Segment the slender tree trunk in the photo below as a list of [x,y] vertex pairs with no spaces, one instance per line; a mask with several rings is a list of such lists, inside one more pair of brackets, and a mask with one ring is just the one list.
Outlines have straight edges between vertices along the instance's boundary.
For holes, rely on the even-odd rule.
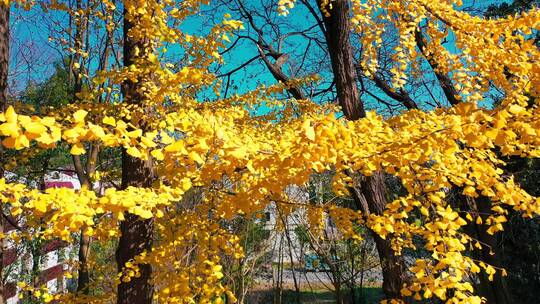
[[[338,100],[347,119],[355,120],[365,117],[365,111],[358,90],[356,82],[356,73],[349,36],[350,26],[350,14],[348,0],[336,0],[326,7],[329,15],[322,17],[326,30],[325,35],[331,60]],[[401,298],[400,290],[407,281],[406,268],[403,257],[395,254],[391,247],[390,241],[380,238],[376,233],[372,233],[375,240],[383,272],[383,290],[387,298]],[[356,203],[365,215],[373,213],[381,216],[387,203],[384,176],[383,172],[374,172],[372,176],[364,177],[358,187],[352,191]],[[319,8],[322,2],[318,0]]]
[[294,259],[293,261],[293,256],[292,247],[293,249],[292,241],[290,237],[290,232],[288,228],[287,221],[287,217],[282,216],[284,215],[279,211],[277,211],[277,216],[278,214],[282,222],[284,229],[284,233],[286,237],[288,250],[288,253],[291,265],[291,269],[293,280],[295,291],[295,302],[293,303],[300,303],[300,299],[301,295],[300,292],[300,288],[296,277]]
[[445,73],[441,71],[439,63],[429,54],[428,49],[427,41],[422,33],[421,29],[415,29],[415,39],[417,46],[430,65],[448,101],[452,105],[456,105],[460,103],[459,94],[455,88],[450,77]]
[[91,239],[85,232],[81,230],[81,233],[79,243],[79,247],[78,258],[79,256],[78,282],[77,291],[85,294],[89,294],[89,275],[88,262],[88,258],[90,247],[90,243]]
[[[88,261],[91,248],[90,246],[92,239],[84,230],[81,230],[79,244],[79,251],[78,255],[79,261],[78,291],[86,295],[90,293],[89,285],[90,279],[88,265]],[[99,143],[95,142],[91,144],[90,152],[87,157],[84,171],[79,155],[74,158],[74,163],[80,183],[89,189],[93,189],[93,182],[91,176],[95,173],[100,147]],[[102,70],[107,67],[109,55],[109,47],[110,35],[109,31],[106,35],[105,43],[103,52],[102,52],[98,69]],[[77,31],[75,37],[75,45],[82,48],[83,32],[88,30],[88,14],[84,19],[83,26],[77,26]],[[74,100],[78,99],[76,93],[82,92],[82,79],[79,78],[80,70],[76,70],[77,80],[75,80],[74,93]],[[106,98],[102,94],[98,98],[98,103],[102,103],[104,99],[106,100],[111,93],[107,93]],[[75,62],[80,62],[80,54],[74,58]],[[86,10],[88,10],[89,3],[87,2]],[[101,84],[100,89],[105,85]],[[80,6],[80,0],[77,5]],[[86,39],[89,38],[87,33]]]
[[[72,102],[79,101],[78,94],[82,92],[82,83],[81,70],[82,66],[81,62],[83,46],[84,35],[87,25],[87,18],[84,14],[77,17],[75,21],[74,48],[76,52],[70,57],[71,59],[69,63],[69,74],[73,91],[72,94]],[[88,260],[91,238],[85,233],[84,229],[81,229],[80,233],[78,259],[79,268],[78,269],[78,277],[77,292],[84,294],[89,294],[89,277]],[[85,172],[81,159],[79,155],[72,155],[72,160],[81,186],[91,189],[91,184],[89,178],[91,172]],[[76,0],[76,11],[84,11],[83,9],[82,0]],[[74,64],[80,65],[77,68]]]
[[365,244],[363,244],[361,250],[360,254],[361,256],[361,262],[360,260],[361,266],[360,278],[359,289],[359,295],[360,303],[364,303],[364,299],[363,286],[364,282],[365,266],[366,255]]
[[[0,112],[5,112],[7,105],[7,92],[8,80],[9,58],[9,21],[10,7],[2,2],[0,5]],[[3,263],[5,243],[3,239],[0,242],[0,304],[5,304],[4,293],[4,267]],[[2,144],[0,144],[0,178],[4,177],[3,149]],[[3,210],[0,210],[0,233],[4,232],[4,222]]]
[[[125,213],[125,218],[120,225],[121,235],[116,253],[116,259],[119,272],[123,269],[126,263],[145,251],[150,251],[152,247],[153,225],[153,219],[145,220],[137,216]],[[151,281],[152,266],[148,264],[139,264],[140,276],[121,281],[118,287],[117,304],[125,304],[152,303],[153,289]],[[154,172],[151,158],[145,161],[131,156],[124,150],[122,154],[122,188],[125,189],[130,186],[151,188],[154,178]],[[124,43],[123,50],[125,67],[133,64],[136,57],[135,51],[136,47],[144,54],[149,45],[128,35],[129,31],[134,27],[134,21],[127,18],[127,11],[124,10]],[[127,80],[121,85],[125,102],[133,104],[143,105],[144,99],[138,90],[140,83]],[[138,127],[145,131],[144,122],[139,122]]]
[[[5,299],[4,298],[4,264],[3,262],[4,258],[5,242],[2,238],[2,240],[0,240],[0,304],[2,304],[6,303]],[[0,233],[4,234],[4,229],[5,221],[3,216],[0,216]]]
[[278,261],[275,278],[276,277],[274,286],[274,304],[281,304],[282,302],[282,296],[283,274],[283,256],[282,252],[283,248],[283,237],[279,236],[278,258]]
[[[2,2],[0,5],[0,111],[4,112],[7,107],[7,93],[8,81],[9,59],[9,21],[10,7]],[[4,173],[2,170],[0,173]]]
[[356,274],[355,270],[356,266],[354,252],[351,244],[351,240],[347,240],[347,249],[350,260],[351,269],[350,286],[351,304],[357,304],[356,289]]

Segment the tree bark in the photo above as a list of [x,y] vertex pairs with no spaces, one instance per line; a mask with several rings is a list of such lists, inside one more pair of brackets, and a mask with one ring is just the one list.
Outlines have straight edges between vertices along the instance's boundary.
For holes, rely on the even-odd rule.
[[[10,5],[5,5],[3,1],[0,5],[0,112],[4,112],[7,107],[7,93],[8,81],[9,59],[9,25]],[[4,268],[3,262],[5,242],[1,239],[0,244],[0,304],[5,303],[4,294],[4,285],[3,280]],[[3,178],[4,173],[3,147],[0,143],[0,178]],[[4,232],[4,223],[3,210],[0,210],[2,214],[0,216],[0,232]]]
[[[474,222],[467,224],[464,230],[471,237],[482,243],[482,249],[474,249],[472,252],[476,259],[484,262],[495,267],[503,267],[498,246],[496,237],[487,233],[487,227],[482,224],[477,224]],[[439,65],[427,51],[427,41],[419,27],[415,32],[415,40],[418,48],[424,56],[430,65],[449,103],[453,106],[457,105],[462,102],[457,91],[454,86],[451,79],[447,74],[440,70]],[[490,281],[488,277],[484,272],[479,275],[480,284],[479,289],[480,295],[486,298],[489,303],[502,304],[513,303],[510,291],[507,287],[506,280],[498,271],[494,276],[494,280]],[[484,221],[491,212],[491,202],[488,197],[481,196],[478,198],[469,197],[462,194],[463,189],[454,185],[452,189],[455,195],[455,200],[451,202],[454,206],[468,213],[474,218],[481,217]]]
[[0,111],[4,112],[7,107],[7,93],[8,81],[9,59],[9,21],[10,7],[2,3],[0,6]]
[[[336,87],[338,101],[347,119],[352,120],[356,120],[365,116],[365,110],[360,98],[356,82],[356,73],[349,34],[350,26],[349,6],[347,0],[337,0],[331,2],[332,9],[329,5],[326,9],[330,12],[330,16],[323,16],[323,21],[326,29],[325,36],[331,61]],[[319,7],[321,6],[321,1],[317,0]]]
[[[383,239],[376,233],[371,231],[372,236],[375,242],[379,257],[383,274],[383,291],[387,298],[401,298],[400,290],[402,289],[404,283],[408,281],[406,265],[402,256],[396,255],[389,240]],[[384,211],[386,203],[384,177],[383,172],[375,172],[371,177],[362,177],[362,181],[355,187],[351,189],[354,201],[357,205],[357,207],[366,216],[372,213],[378,215],[382,215]]]
[[395,100],[399,102],[409,110],[414,109],[418,109],[418,105],[414,101],[407,92],[402,89],[397,90],[393,90],[393,88],[385,81],[379,76],[373,76],[373,80],[376,86],[380,89],[387,95]]
[[[486,225],[473,222],[467,224],[464,229],[467,234],[474,239],[478,240],[482,245],[482,249],[473,249],[472,254],[477,259],[495,267],[503,267],[497,242],[497,238],[493,235],[488,234]],[[462,102],[456,89],[451,79],[447,74],[440,70],[439,64],[428,51],[428,42],[419,27],[415,32],[415,39],[417,46],[431,67],[450,105],[455,106]],[[487,299],[487,303],[502,304],[513,303],[511,295],[506,283],[506,279],[498,271],[494,276],[493,281],[490,281],[487,274],[483,272],[479,274],[479,294]],[[484,223],[488,215],[492,213],[491,208],[491,202],[488,197],[481,196],[478,198],[469,197],[462,194],[463,188],[454,186],[451,188],[455,195],[455,200],[450,202],[456,207],[469,214],[474,218],[481,217]]]
[[[81,14],[75,21],[74,47],[75,53],[70,57],[69,68],[69,72],[72,89],[73,89],[71,102],[76,103],[79,99],[78,94],[82,92],[81,62],[83,46],[84,35],[87,25],[87,16]],[[77,292],[88,295],[90,291],[89,288],[89,277],[88,260],[91,238],[85,233],[84,229],[81,229],[79,242],[78,261],[79,266],[78,271],[78,277]],[[79,181],[82,186],[92,190],[91,182],[89,177],[92,172],[85,172],[80,155],[72,155],[72,161]],[[83,11],[82,0],[76,0],[75,5],[77,11]],[[80,67],[75,67],[76,63]],[[90,162],[90,155],[88,160]]]
[[82,229],[79,242],[79,250],[78,255],[79,259],[78,280],[77,291],[85,294],[89,294],[89,275],[88,262],[88,258],[90,247],[90,243],[91,239]]
[[[282,70],[282,66],[281,66],[276,59],[276,63],[272,63],[259,45],[258,46],[259,53],[265,64],[275,79],[279,81],[285,85],[287,90],[295,99],[299,100],[306,99],[306,97],[299,86],[293,85],[288,83],[290,79]],[[282,58],[284,60],[289,56],[284,54],[280,54],[278,58]]]
[[[126,213],[125,218],[120,224],[121,235],[116,253],[116,259],[119,273],[123,270],[126,263],[145,251],[150,251],[152,247],[153,225],[153,219],[143,219],[135,215]],[[152,303],[153,291],[151,280],[152,270],[150,264],[139,264],[140,276],[121,281],[118,287],[117,304],[127,304]],[[154,172],[151,158],[145,161],[131,156],[124,149],[122,153],[122,183],[121,188],[125,189],[130,186],[151,188],[154,178]],[[134,21],[127,18],[127,12],[124,8],[124,44],[123,48],[124,58],[124,66],[131,66],[136,58],[135,49],[138,48],[143,54],[148,48],[148,44],[128,35],[129,31],[134,27]],[[141,81],[126,80],[122,86],[125,103],[144,105],[144,98],[138,91]],[[139,122],[138,127],[145,131],[144,122]]]
[[460,103],[459,95],[454,86],[451,79],[449,78],[447,74],[440,70],[439,64],[427,51],[427,42],[424,36],[421,31],[421,29],[417,29],[415,32],[415,39],[417,46],[421,52],[428,62],[434,73],[448,101],[452,105],[456,105]]
[[[482,219],[482,224],[478,224],[474,221],[467,224],[464,228],[465,233],[475,240],[480,241],[482,249],[475,248],[471,251],[474,258],[497,268],[503,267],[499,252],[498,243],[498,238],[494,235],[490,235],[487,231],[488,226],[484,224],[489,215],[493,213],[491,209],[491,202],[487,197],[481,196],[477,199],[463,195],[461,192],[463,188],[457,187],[452,188],[456,193],[454,204],[459,208],[469,214],[475,219],[479,217]],[[502,276],[501,272],[497,270],[493,277],[492,281],[489,280],[489,276],[484,272],[479,273],[479,283],[478,290],[479,294],[487,299],[487,303],[494,304],[507,304],[514,303],[504,277]]]
[[[332,65],[338,100],[347,119],[356,120],[366,116],[363,104],[360,98],[356,82],[357,78],[349,35],[350,27],[350,14],[348,0],[336,0],[331,2],[331,6],[325,8],[330,13],[326,17],[323,12],[323,20],[326,30],[325,35]],[[376,245],[381,263],[383,274],[383,291],[387,298],[401,298],[400,291],[407,280],[405,263],[403,257],[395,254],[391,247],[390,241],[380,238],[376,233],[372,232]],[[371,213],[381,215],[387,203],[384,176],[383,172],[374,172],[372,176],[363,177],[362,182],[351,191],[357,207],[367,216]],[[317,0],[319,7],[321,7],[321,1]]]

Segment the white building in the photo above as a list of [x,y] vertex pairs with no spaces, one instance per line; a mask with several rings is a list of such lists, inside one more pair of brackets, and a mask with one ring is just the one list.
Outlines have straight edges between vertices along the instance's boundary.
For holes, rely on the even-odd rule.
[[[63,275],[64,271],[67,270],[68,265],[64,263],[66,256],[73,248],[68,247],[66,243],[59,240],[54,240],[43,243],[37,250],[40,258],[38,284],[46,284],[50,293],[61,292],[66,289],[66,280]],[[4,256],[3,260],[4,270],[8,275],[7,282],[4,289],[4,296],[7,300],[7,304],[14,304],[19,302],[19,293],[21,292],[17,284],[22,278],[28,270],[33,268],[33,254],[29,248],[13,242],[9,242],[4,250]],[[54,171],[46,175],[44,179],[44,188],[57,188],[62,187],[76,189],[80,189],[81,186],[76,175],[68,170]],[[8,181],[13,182],[26,183],[26,179],[17,177],[17,175],[10,172],[5,172],[5,176]],[[17,228],[7,222],[4,228],[5,233],[17,232]],[[24,227],[24,221],[19,221],[16,225],[20,227]],[[37,183],[30,183],[30,187],[37,187]]]

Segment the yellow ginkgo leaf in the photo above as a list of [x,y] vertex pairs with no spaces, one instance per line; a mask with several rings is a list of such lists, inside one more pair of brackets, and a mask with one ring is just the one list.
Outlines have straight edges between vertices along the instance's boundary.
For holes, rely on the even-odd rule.
[[96,137],[101,139],[102,138],[105,136],[105,133],[102,127],[97,125],[91,124],[89,124],[89,128],[93,135]]
[[204,162],[204,161],[200,155],[194,151],[190,151],[188,155],[189,159],[190,159],[200,164],[203,164]]
[[156,146],[157,144],[150,139],[151,138],[146,137],[142,137],[140,138],[141,142],[141,145],[146,148],[152,148]]
[[104,118],[103,119],[103,123],[107,125],[114,126],[116,126],[116,120],[112,117],[108,116]]
[[152,157],[157,160],[160,161],[164,159],[164,156],[161,150],[162,149],[156,149],[152,151],[151,152]]
[[0,135],[7,136],[14,136],[14,137],[18,136],[19,132],[19,128],[17,124],[15,123],[4,123],[0,125]]
[[70,153],[73,155],[80,155],[85,153],[86,151],[84,147],[81,143],[75,143],[71,148]]
[[15,123],[17,120],[18,115],[15,112],[13,107],[11,106],[9,106],[5,113],[5,117],[7,122],[10,123]]
[[126,151],[128,154],[132,156],[137,158],[141,158],[142,156],[141,152],[135,147],[129,147]]
[[88,113],[87,111],[83,110],[78,110],[73,114],[74,120],[77,123],[83,122]]
[[29,139],[23,134],[23,135],[18,136],[15,141],[15,148],[18,150],[29,147],[30,145]]
[[246,146],[240,146],[233,150],[231,150],[230,155],[234,157],[235,158],[240,159],[244,159],[247,153],[247,149]]
[[183,154],[187,153],[187,151],[185,148],[184,142],[181,140],[179,140],[170,145],[166,146],[165,149],[166,152],[179,152]]
[[311,126],[311,122],[308,118],[306,121],[305,120],[302,127],[307,138],[314,142],[315,139],[315,131],[312,125]]
[[25,131],[31,134],[38,135],[47,132],[47,128],[42,124],[38,122],[31,122],[28,124],[24,125]]
[[41,119],[41,123],[46,126],[49,127],[50,127],[54,126],[56,121],[55,120],[54,118],[50,117],[45,117]]
[[34,208],[38,211],[43,213],[47,211],[47,206],[45,201],[43,200],[37,200],[35,201],[34,202]]

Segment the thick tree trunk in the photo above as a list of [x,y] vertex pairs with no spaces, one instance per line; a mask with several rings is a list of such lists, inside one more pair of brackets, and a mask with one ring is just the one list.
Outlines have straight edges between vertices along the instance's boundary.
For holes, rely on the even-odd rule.
[[[488,275],[484,273],[481,273],[480,278],[481,285],[480,290],[480,294],[486,298],[488,303],[499,304],[509,304],[513,303],[511,295],[506,283],[506,280],[498,269],[493,277],[493,281],[490,281]],[[488,264],[498,268],[503,267],[499,252],[497,237],[488,233],[487,232],[487,225],[476,225],[475,223],[478,240],[484,243],[480,252],[476,253],[480,257],[480,259]],[[485,204],[479,204],[484,206],[479,206],[478,210],[482,214],[486,214],[486,212],[491,212],[490,208]]]
[[[387,298],[401,298],[400,291],[407,280],[407,270],[402,256],[396,255],[389,240],[382,239],[378,234],[372,232],[380,260],[383,274],[383,290]],[[372,213],[378,215],[382,215],[384,211],[386,203],[384,177],[383,172],[376,172],[371,176],[362,178],[358,185],[352,189],[354,202],[357,204],[357,208],[363,212],[367,216]]]
[[[6,303],[4,296],[4,279],[3,281],[4,275],[4,264],[3,262],[4,258],[4,254],[5,242],[2,238],[2,240],[0,240],[0,304],[2,304]],[[3,216],[0,216],[0,233],[4,234],[5,221]],[[1,175],[0,178],[2,177]]]
[[[500,255],[496,237],[487,233],[487,226],[483,224],[477,224],[473,222],[467,224],[464,229],[467,234],[474,239],[478,240],[482,245],[482,249],[475,248],[472,253],[475,258],[488,264],[497,267],[503,267]],[[461,101],[458,93],[449,76],[441,70],[439,64],[428,51],[428,43],[421,29],[419,27],[415,32],[415,39],[417,46],[430,65],[449,103],[453,106],[458,105]],[[488,275],[484,273],[479,274],[479,294],[487,299],[487,303],[502,304],[513,303],[510,292],[508,289],[505,279],[499,271],[494,275],[493,281],[490,281]],[[453,187],[452,190],[455,195],[455,199],[451,202],[454,206],[468,213],[474,218],[481,217],[484,223],[488,215],[492,213],[491,208],[491,201],[486,197],[472,198],[462,194],[463,189],[459,187]]]
[[[8,81],[9,59],[9,21],[10,7],[2,2],[0,5],[0,112],[4,112],[7,106],[7,91]],[[3,266],[4,240],[0,240],[0,304],[5,303],[3,278],[4,272]],[[2,145],[0,143],[0,178],[3,178],[4,174],[3,151]],[[0,214],[0,232],[4,232],[4,222],[3,211],[0,210],[2,214]]]
[[[150,251],[152,246],[153,228],[153,219],[145,220],[137,216],[130,214],[125,214],[125,218],[120,225],[121,235],[116,254],[117,265],[120,273],[123,269],[126,263],[145,251]],[[139,264],[140,276],[131,278],[128,280],[122,280],[118,287],[117,300],[117,304],[125,304],[152,303],[153,289],[151,281],[152,268],[150,264]],[[131,156],[124,150],[122,154],[122,188],[125,189],[130,186],[141,187],[151,187],[154,177],[154,172],[151,158],[145,161]],[[124,44],[123,48],[124,56],[124,65],[129,66],[134,63],[135,55],[135,49],[137,48],[143,52],[148,47],[143,41],[139,41],[128,35],[130,29],[134,27],[133,21],[126,18],[127,12],[124,10]],[[123,84],[122,89],[125,102],[133,104],[144,104],[144,98],[140,94],[138,90],[140,82],[134,82],[130,80],[126,80]],[[138,128],[145,129],[144,122],[139,122]]]
[[[119,272],[123,270],[125,264],[143,252],[151,250],[152,242],[153,220],[144,220],[137,216],[130,214],[125,214],[125,220],[121,222],[120,227],[122,233],[116,254],[116,258]],[[146,264],[137,265],[141,276],[130,278],[129,281],[123,280],[118,287],[117,304],[143,304],[152,303],[153,289],[151,282],[151,276],[152,272],[151,265]]]
[[[358,90],[356,82],[356,73],[349,36],[350,26],[349,4],[347,0],[336,0],[331,2],[331,6],[325,7],[330,15],[322,17],[326,30],[325,34],[332,65],[338,100],[347,119],[356,120],[365,117],[365,111]],[[391,247],[390,241],[380,238],[376,233],[372,233],[375,240],[383,272],[383,290],[387,298],[401,298],[400,291],[407,279],[406,268],[403,257],[395,254]],[[355,202],[366,216],[373,213],[381,216],[387,203],[384,176],[383,172],[375,172],[372,176],[364,177],[361,183],[352,190]],[[322,4],[318,0],[319,8]]]
[[[349,36],[350,26],[350,21],[348,0],[336,0],[331,2],[332,9],[329,5],[326,9],[329,11],[330,15],[322,18],[326,29],[325,36],[331,61],[336,87],[338,101],[347,119],[352,120],[356,120],[365,116],[365,111],[360,98],[356,82],[356,73]],[[317,0],[319,8],[321,4],[321,0]]]

